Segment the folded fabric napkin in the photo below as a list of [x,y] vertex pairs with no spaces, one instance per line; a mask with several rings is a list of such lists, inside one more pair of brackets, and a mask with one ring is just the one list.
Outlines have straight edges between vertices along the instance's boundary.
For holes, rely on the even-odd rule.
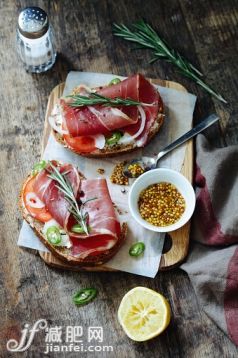
[[212,149],[203,135],[199,135],[196,142],[197,150],[195,180],[197,202],[193,221],[191,237],[191,248],[189,256],[186,263],[181,266],[188,274],[196,293],[200,303],[206,313],[230,338],[238,346],[238,214],[238,145],[217,149]]

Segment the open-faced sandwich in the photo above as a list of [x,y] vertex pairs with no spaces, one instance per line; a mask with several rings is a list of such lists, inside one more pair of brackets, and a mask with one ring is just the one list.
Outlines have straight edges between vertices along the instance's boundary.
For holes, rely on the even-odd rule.
[[105,179],[86,179],[72,164],[63,164],[56,161],[42,161],[35,166],[33,171],[24,182],[20,196],[20,206],[24,219],[28,222],[42,242],[47,246],[50,251],[61,260],[74,264],[84,266],[98,265],[108,260],[117,252],[126,236],[127,225],[119,223],[114,206],[111,199]]
[[159,130],[163,122],[163,104],[158,89],[139,73],[121,81],[117,77],[104,87],[90,88],[84,85],[80,85],[74,89],[71,95],[60,99],[58,105],[55,106],[49,119],[50,124],[53,130],[56,140],[73,151],[81,155],[96,157],[103,157],[121,154],[146,145]]

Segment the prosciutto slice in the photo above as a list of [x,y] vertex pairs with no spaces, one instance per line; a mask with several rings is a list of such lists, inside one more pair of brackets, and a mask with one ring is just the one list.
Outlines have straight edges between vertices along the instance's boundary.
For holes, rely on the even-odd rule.
[[94,256],[98,255],[104,251],[111,249],[115,244],[117,242],[111,236],[107,235],[98,235],[93,237],[93,239],[89,237],[83,240],[80,240],[74,237],[70,237],[71,241],[73,245],[71,251],[73,256],[79,257],[83,259],[88,256]]
[[67,101],[63,99],[60,100],[61,111],[64,121],[64,126],[72,137],[85,136],[99,134],[108,134],[112,131],[126,126],[131,125],[137,122],[138,118],[137,110],[131,110],[123,111],[119,108],[115,108],[99,106],[78,107],[78,108],[71,107]]
[[69,204],[64,195],[57,187],[57,182],[48,177],[50,167],[42,171],[37,176],[33,188],[35,193],[45,205],[51,215],[65,230],[69,236],[72,243],[71,251],[73,256],[77,256],[83,258],[89,255],[96,255],[100,252],[107,250],[113,247],[116,243],[120,234],[120,223],[118,222],[105,179],[80,179],[77,170],[72,165],[69,164],[58,167],[59,172],[65,172],[68,181],[72,187],[80,207],[84,202],[83,209],[84,213],[88,212],[87,224],[89,228],[89,235],[72,233],[71,228],[77,222],[69,211]]
[[[133,135],[138,131],[141,125],[140,115],[137,106],[122,106],[115,108],[99,106],[88,106],[75,108],[71,107],[66,99],[61,99],[60,104],[64,122],[64,126],[72,137],[95,135],[100,133],[106,135],[113,131],[118,129],[123,132]],[[131,76],[117,84],[110,86],[106,86],[102,88],[98,89],[97,93],[110,98],[120,97],[124,99],[129,98],[144,103],[143,108],[146,114],[146,123],[143,131],[139,137],[141,147],[146,143],[150,129],[153,125],[160,109],[162,109],[162,102],[158,92],[153,85],[140,74],[135,75]]]
[[[154,86],[141,75],[137,75],[139,84],[138,88],[139,88],[139,102],[150,104],[150,106],[143,106],[146,116],[146,121],[145,126],[143,131],[137,139],[138,146],[143,146],[146,144],[150,130],[153,126],[159,113],[161,113],[163,109],[163,104],[160,96],[158,92]],[[124,128],[125,132],[129,133],[130,135],[134,135],[140,127],[140,119],[137,124]]]
[[[140,146],[144,146],[146,143],[148,138],[148,134],[155,121],[157,117],[159,112],[162,112],[163,108],[161,97],[156,89],[143,75],[139,74],[134,75],[129,77],[123,81],[115,85],[105,87],[98,91],[98,93],[106,97],[112,98],[119,97],[126,98],[130,98],[148,105],[150,106],[142,105],[146,115],[146,123],[143,131],[137,139],[140,140]],[[137,122],[125,127],[121,128],[122,131],[127,133],[133,135],[138,132],[141,124],[140,116]],[[134,105],[133,107],[124,107],[125,114],[127,110],[135,109]]]
[[[115,215],[115,211],[113,206],[111,202],[110,195],[108,189],[106,180],[98,178],[99,179],[87,179],[81,181],[80,192],[80,197],[81,201],[86,203],[83,207],[84,211],[89,213],[88,225],[90,228],[90,237],[102,234],[117,237],[118,231],[118,222]],[[71,233],[71,235],[80,238],[85,238],[85,235]],[[70,221],[67,225],[71,227]],[[70,231],[70,227],[68,230]]]
[[81,201],[86,202],[85,207],[85,209],[89,214],[88,224],[90,229],[90,235],[86,239],[84,235],[75,234],[71,232],[70,237],[73,244],[72,253],[75,256],[79,256],[83,258],[89,255],[95,255],[99,253],[112,248],[116,243],[121,231],[119,222],[116,217],[114,208],[111,201],[106,181],[105,179],[89,179],[81,181]]
[[[41,171],[37,176],[33,188],[35,193],[45,205],[48,210],[53,218],[64,228],[65,227],[65,223],[69,218],[69,208],[70,204],[66,201],[64,195],[57,187],[58,184],[48,176],[51,171],[50,165],[46,170]],[[66,172],[66,178],[70,183],[73,189],[75,195],[77,195],[80,185],[80,181],[78,172],[75,167],[69,164],[65,164],[58,168],[61,173]]]

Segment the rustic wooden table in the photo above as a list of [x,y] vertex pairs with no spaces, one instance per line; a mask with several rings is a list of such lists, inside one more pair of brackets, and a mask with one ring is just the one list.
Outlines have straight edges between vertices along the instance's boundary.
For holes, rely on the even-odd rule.
[[[197,301],[194,291],[186,274],[180,269],[159,273],[155,279],[149,279],[124,273],[82,273],[61,271],[47,267],[36,253],[18,248],[16,243],[22,220],[17,207],[17,200],[21,183],[33,165],[40,157],[40,144],[48,95],[54,86],[65,79],[69,70],[77,70],[124,74],[128,74],[140,71],[150,77],[178,81],[198,96],[195,118],[195,122],[214,110],[221,116],[220,128],[214,127],[206,132],[211,142],[218,145],[238,143],[238,123],[237,84],[238,70],[237,51],[238,43],[237,39],[238,5],[236,0],[222,1],[157,0],[138,1],[134,0],[120,1],[105,0],[77,1],[35,1],[34,4],[44,8],[50,16],[56,35],[58,54],[57,62],[51,71],[40,75],[27,74],[16,56],[15,47],[15,29],[18,11],[26,5],[31,5],[32,1],[11,1],[0,1],[0,47],[1,77],[0,96],[1,102],[0,175],[1,187],[0,191],[1,259],[0,315],[1,319],[0,340],[2,346],[0,356],[5,357],[12,356],[5,350],[6,341],[10,338],[19,339],[21,329],[25,323],[32,323],[41,318],[46,318],[52,326],[82,325],[86,329],[90,326],[102,326],[104,330],[104,344],[114,346],[114,353],[94,353],[96,357],[233,357],[238,355],[237,349],[203,312]],[[230,102],[226,106],[213,99],[188,80],[181,77],[170,64],[161,61],[149,66],[149,52],[130,51],[129,44],[112,36],[111,26],[113,22],[124,22],[128,24],[142,17],[151,22],[171,45],[178,49],[205,73],[206,80],[212,85]],[[172,309],[172,322],[164,334],[150,342],[142,344],[135,344],[127,338],[119,326],[116,316],[118,305],[125,292],[138,285],[150,287],[161,292],[169,299]],[[79,287],[96,286],[99,291],[98,299],[86,307],[78,308],[71,303],[71,296]],[[18,356],[43,357],[42,350],[45,344],[42,335],[38,334],[28,351]],[[58,355],[53,353],[49,356],[77,356],[72,353]]]

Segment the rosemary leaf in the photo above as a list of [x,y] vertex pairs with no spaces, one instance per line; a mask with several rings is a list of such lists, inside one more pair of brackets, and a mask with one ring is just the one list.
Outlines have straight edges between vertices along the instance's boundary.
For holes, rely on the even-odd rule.
[[89,213],[84,211],[85,205],[88,202],[96,199],[97,198],[92,198],[88,199],[84,202],[82,202],[79,207],[79,205],[75,197],[73,189],[71,185],[66,176],[68,172],[60,173],[57,167],[55,166],[50,162],[49,162],[52,172],[49,172],[48,177],[57,182],[56,186],[64,195],[65,200],[70,204],[69,211],[74,217],[77,222],[83,229],[86,235],[89,235],[88,227],[87,222],[88,214]]
[[66,96],[72,99],[73,101],[69,103],[70,106],[75,107],[88,106],[99,105],[112,107],[121,105],[126,106],[136,106],[144,104],[140,102],[134,100],[130,98],[122,99],[124,98],[117,97],[112,99],[112,98],[105,97],[96,93],[90,93],[89,96],[79,95],[78,94]]
[[175,50],[169,47],[164,40],[162,40],[152,27],[147,23],[142,20],[132,25],[133,31],[123,24],[113,24],[113,31],[114,35],[137,44],[136,47],[140,49],[150,49],[153,53],[153,58],[148,62],[153,63],[160,59],[162,59],[178,67],[181,74],[191,79],[206,91],[213,96],[222,102],[227,104],[227,101],[219,94],[204,82],[201,78],[204,75],[198,69],[183,57]]

